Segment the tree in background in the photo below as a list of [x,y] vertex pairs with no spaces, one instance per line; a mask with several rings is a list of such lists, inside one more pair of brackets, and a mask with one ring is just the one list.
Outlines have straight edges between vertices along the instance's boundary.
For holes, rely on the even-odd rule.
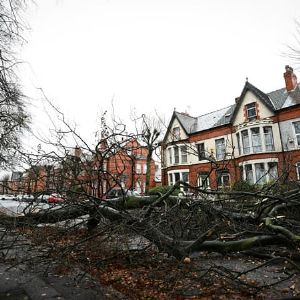
[[23,41],[22,34],[25,26],[20,17],[19,12],[25,7],[25,2],[21,0],[5,0],[0,2],[0,162],[3,168],[4,166],[11,165],[17,151],[21,144],[20,140],[22,131],[28,129],[29,117],[25,107],[24,96],[22,93],[18,84],[18,79],[15,72],[18,62],[16,58],[14,49]]

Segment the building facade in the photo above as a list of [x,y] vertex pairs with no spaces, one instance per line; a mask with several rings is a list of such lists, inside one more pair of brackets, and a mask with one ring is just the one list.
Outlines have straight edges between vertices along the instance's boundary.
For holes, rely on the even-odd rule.
[[299,180],[300,172],[300,88],[292,67],[287,66],[284,75],[285,87],[269,93],[264,93],[247,81],[240,96],[235,99],[234,105],[197,117],[193,117],[185,113],[174,112],[170,121],[167,132],[162,143],[162,185],[173,185],[178,179],[199,187],[216,189],[220,187],[231,185],[241,180],[245,180],[252,184],[262,184],[279,179],[285,181],[294,181]]

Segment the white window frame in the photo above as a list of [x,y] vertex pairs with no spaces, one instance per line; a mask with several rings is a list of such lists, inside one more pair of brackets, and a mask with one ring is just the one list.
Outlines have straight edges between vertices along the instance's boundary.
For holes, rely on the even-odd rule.
[[296,123],[300,128],[300,121],[294,121],[296,122],[292,122],[294,130],[295,137],[296,143],[297,146],[300,147],[300,132],[298,133],[297,134],[296,127]]
[[300,180],[300,162],[298,162],[297,161],[296,166],[297,180]]
[[[199,143],[197,143],[196,146],[198,155],[198,159],[199,161],[204,160],[206,160],[206,158],[205,143],[203,142]],[[200,147],[202,148],[201,144],[202,146],[203,144],[203,149],[200,149]]]
[[180,140],[180,131],[181,131],[179,126],[176,126],[172,128],[172,134],[173,140]]
[[[256,102],[253,102],[249,103],[245,105],[246,109],[247,119],[248,121],[252,121],[257,119],[257,111]],[[254,110],[255,114],[256,115],[249,116],[249,112]]]
[[[188,177],[187,175],[188,181],[185,182],[189,184],[189,169],[180,169],[178,170],[173,170],[168,172],[168,183],[170,186],[175,184],[176,180],[175,181],[176,174],[179,174],[179,180],[183,181],[183,173],[188,173]],[[180,187],[180,190],[184,191],[184,187]]]
[[[226,155],[226,148],[225,139],[224,137],[222,138],[215,139],[216,156],[216,160],[224,160]],[[223,142],[219,144],[216,143],[220,141],[221,141]]]
[[[210,189],[210,182],[209,177],[209,173],[208,171],[206,175],[206,173],[200,173],[202,172],[198,173],[197,183],[198,187],[202,188],[203,189]],[[205,179],[204,177],[205,175]]]
[[135,166],[136,170],[135,168],[136,171],[136,174],[141,174],[142,172],[142,167],[140,163],[136,163],[136,168]]
[[143,165],[143,174],[147,174],[147,163],[146,163],[144,164]]
[[180,147],[180,155],[181,163],[183,164],[188,162],[188,155],[187,146],[185,145],[181,146]]
[[[246,155],[258,153],[269,152],[273,152],[275,149],[274,137],[273,132],[273,126],[269,125],[264,126],[260,125],[261,126],[255,126],[246,128],[242,128],[242,129],[236,132],[236,135],[238,143],[238,148],[240,143],[241,152],[240,150],[239,155]],[[255,136],[255,134],[253,134],[255,128],[259,130],[257,135],[260,142],[260,145],[256,145],[254,146],[253,140],[253,136]],[[266,141],[266,136],[267,136],[270,135],[271,140],[271,144],[267,144]],[[270,132],[269,133],[265,133],[265,128],[270,128]],[[246,146],[244,140],[248,140],[249,144],[250,145]],[[257,146],[257,149],[253,148]],[[247,133],[247,135],[244,134]],[[244,136],[245,138],[242,137]]]
[[[240,167],[242,167],[243,172],[242,176],[243,180],[247,181],[246,171],[246,167],[247,165],[251,165],[252,166],[252,170],[253,182],[249,182],[252,184],[263,184],[271,181],[278,178],[276,178],[269,173],[269,165],[272,163],[276,163],[277,167],[277,177],[278,177],[278,159],[276,158],[277,159],[271,158],[273,159],[261,159],[246,161],[239,164]],[[265,179],[260,180],[260,178],[257,178],[257,175],[256,171],[258,167],[257,164],[263,164],[264,166],[264,177]]]

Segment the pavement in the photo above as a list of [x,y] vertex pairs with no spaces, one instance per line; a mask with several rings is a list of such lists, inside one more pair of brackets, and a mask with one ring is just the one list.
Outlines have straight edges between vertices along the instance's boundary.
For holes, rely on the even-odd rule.
[[124,296],[110,287],[103,286],[92,278],[78,270],[66,275],[59,275],[51,272],[43,273],[36,270],[31,270],[25,265],[20,264],[14,267],[10,264],[2,262],[0,265],[0,300],[38,300],[42,299],[47,300],[59,299],[74,300],[95,300],[118,299],[127,299]]
[[[15,233],[4,228],[0,228],[0,300],[51,300],[55,299],[66,300],[107,300],[112,299],[120,300],[127,299],[126,297],[111,287],[103,285],[92,277],[75,267],[69,273],[58,274],[55,261],[50,259],[46,260],[44,255],[39,250],[32,246],[30,242],[21,235]],[[44,259],[40,259],[43,255]]]

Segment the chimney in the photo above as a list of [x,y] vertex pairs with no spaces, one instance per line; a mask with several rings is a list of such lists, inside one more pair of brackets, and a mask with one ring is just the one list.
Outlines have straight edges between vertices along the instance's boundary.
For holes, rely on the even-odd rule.
[[80,157],[82,153],[81,148],[77,145],[75,148],[74,155],[75,157],[80,158]]
[[286,85],[286,89],[288,93],[289,92],[295,89],[297,85],[297,78],[293,71],[293,68],[288,65],[286,65],[285,68],[286,72],[284,73],[284,77]]

